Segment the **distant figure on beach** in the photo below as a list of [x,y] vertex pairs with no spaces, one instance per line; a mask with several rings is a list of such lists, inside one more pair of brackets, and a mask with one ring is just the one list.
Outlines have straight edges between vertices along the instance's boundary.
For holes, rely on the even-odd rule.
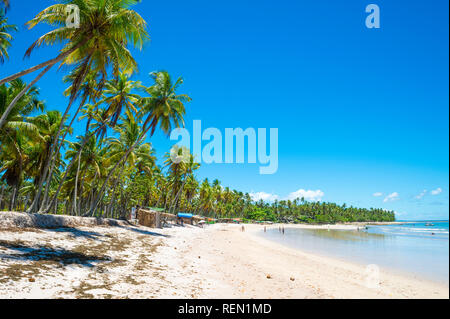
[[266,232],[266,226],[264,226],[264,232]]
[[279,231],[281,234],[281,226],[279,226]]
[[131,220],[135,219],[136,215],[136,209],[134,205],[131,210],[130,219]]
[[244,232],[245,232],[245,228],[242,224],[241,231]]
[[283,225],[282,230],[283,236],[285,231],[284,228],[284,227]]

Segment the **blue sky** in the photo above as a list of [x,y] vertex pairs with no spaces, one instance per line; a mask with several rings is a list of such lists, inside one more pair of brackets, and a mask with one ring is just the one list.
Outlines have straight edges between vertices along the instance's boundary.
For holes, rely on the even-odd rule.
[[[396,210],[398,219],[448,219],[449,201],[449,164],[448,61],[449,57],[448,28],[448,1],[359,0],[341,1],[328,0],[300,1],[233,0],[225,1],[176,0],[169,2],[145,0],[134,8],[147,20],[152,40],[142,52],[133,52],[139,64],[139,73],[133,77],[150,85],[149,71],[166,69],[174,76],[183,76],[185,80],[182,90],[194,99],[189,105],[186,118],[187,128],[192,129],[192,120],[202,120],[202,127],[215,127],[223,131],[228,127],[279,128],[279,169],[275,175],[259,175],[258,164],[204,164],[197,174],[199,178],[218,178],[225,186],[260,195],[283,198],[302,189],[312,198],[365,207],[379,207]],[[30,31],[23,25],[38,12],[54,2],[50,0],[12,2],[9,19],[20,27],[10,52],[11,60],[0,68],[0,75],[7,75],[55,56],[58,48],[41,48],[30,59],[22,60],[25,49],[49,27],[41,26]],[[38,83],[49,109],[64,110],[67,100],[61,95],[64,88],[61,78],[67,69],[53,71]],[[372,2],[380,6],[381,12],[381,29],[365,28],[365,7]],[[157,133],[151,141],[160,156],[174,143]],[[74,128],[82,129],[81,123]]]

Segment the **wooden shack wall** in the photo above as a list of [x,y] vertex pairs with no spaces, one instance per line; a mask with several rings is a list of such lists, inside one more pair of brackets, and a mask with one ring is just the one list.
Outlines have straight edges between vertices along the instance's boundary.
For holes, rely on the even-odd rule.
[[141,208],[138,213],[138,221],[140,225],[153,228],[158,227],[159,227],[158,223],[157,222],[157,212],[142,210]]

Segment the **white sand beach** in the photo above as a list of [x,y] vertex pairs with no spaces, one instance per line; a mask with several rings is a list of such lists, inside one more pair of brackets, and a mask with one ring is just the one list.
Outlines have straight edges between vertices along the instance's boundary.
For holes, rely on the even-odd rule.
[[[262,229],[262,225],[245,225],[245,232],[241,232],[241,226],[224,224],[208,225],[204,229],[191,226],[156,229],[122,224],[118,226],[99,226],[51,229],[21,228],[0,229],[0,298],[7,298],[449,298],[448,286],[407,276],[396,275],[382,271],[379,288],[367,288],[365,266],[316,255],[285,247],[257,236],[255,232]],[[350,228],[358,226],[338,225],[331,228]],[[306,225],[296,225],[296,227],[314,227]]]

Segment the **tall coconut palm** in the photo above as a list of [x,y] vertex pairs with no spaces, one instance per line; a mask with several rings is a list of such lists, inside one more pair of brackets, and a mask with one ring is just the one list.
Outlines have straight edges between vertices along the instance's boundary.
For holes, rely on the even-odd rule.
[[[33,86],[32,89],[27,95],[23,96],[11,111],[5,121],[5,125],[0,130],[0,173],[4,172],[2,177],[12,189],[12,197],[10,203],[10,210],[15,207],[16,198],[21,184],[24,179],[24,171],[29,162],[28,150],[30,149],[30,141],[37,143],[41,138],[38,128],[32,123],[25,121],[25,117],[34,110],[42,110],[44,106],[38,99],[39,90]],[[13,99],[15,94],[27,85],[22,80],[15,80],[8,85],[0,85],[0,112],[5,110],[9,102]]]
[[114,127],[122,113],[122,109],[125,108],[130,112],[137,112],[135,105],[137,105],[141,98],[138,94],[132,93],[143,87],[140,81],[131,81],[126,73],[121,72],[116,79],[111,80],[106,83],[104,92],[103,93],[103,98],[97,104],[107,104],[104,116],[110,119],[110,126]]
[[[188,153],[187,160],[181,162],[182,164],[181,168],[182,172],[181,171],[183,181],[181,185],[181,186],[176,194],[174,199],[170,208],[170,211],[176,211],[178,207],[180,196],[183,192],[185,185],[190,179],[192,183],[192,180],[194,171],[198,169],[201,165],[195,161],[194,156],[193,154],[189,153]],[[184,148],[183,152],[190,152],[188,151],[190,150]]]
[[[85,82],[81,87],[83,94],[82,101],[73,119],[74,119],[88,98],[92,102],[96,102],[94,106],[88,105],[87,115],[89,119],[86,127],[85,142],[89,137],[88,131],[90,122],[94,117],[97,121],[97,125],[92,125],[95,129],[93,134],[100,131],[100,141],[106,133],[106,125],[114,127],[123,109],[137,111],[132,103],[138,103],[140,96],[133,93],[133,90],[140,89],[142,86],[140,82],[130,81],[125,73],[120,72],[116,79],[109,81],[105,84],[105,88],[103,96],[99,102],[95,101],[100,97],[98,93],[102,91],[103,85],[102,80],[96,82],[97,74],[90,72]],[[43,202],[39,211],[42,213],[48,212],[52,204],[47,204],[47,193],[45,194]],[[78,157],[73,157],[67,168],[69,171]],[[106,109],[99,110],[99,106],[106,103]],[[53,162],[50,167],[49,180],[53,170]],[[67,175],[66,173],[60,183],[62,186]],[[75,81],[76,76],[72,75],[68,79]],[[67,94],[70,90],[70,87],[66,92]],[[54,197],[52,203],[57,199]]]
[[0,173],[3,173],[2,178],[12,189],[11,198],[9,208],[9,210],[15,210],[16,199],[21,185],[24,180],[24,167],[27,165],[29,158],[27,154],[27,148],[29,145],[25,136],[22,131],[16,130],[12,130],[8,136],[12,140],[8,143],[4,143],[0,144],[0,162],[3,164],[0,168]]
[[10,25],[8,24],[8,20],[5,16],[5,11],[2,10],[4,9],[0,9],[0,64],[4,63],[5,59],[8,59],[9,55],[8,54],[8,49],[11,45],[11,41],[13,38],[11,34],[9,34],[13,31],[17,31],[17,27],[14,25]]
[[[41,138],[41,142],[35,145],[37,158],[36,157],[37,165],[33,166],[36,171],[37,176],[36,180],[38,181],[35,186],[39,185],[44,178],[45,167],[50,160],[52,160],[56,163],[60,163],[61,160],[60,151],[53,154],[51,152],[53,145],[59,143],[64,144],[65,140],[60,141],[58,134],[59,129],[62,119],[62,114],[58,111],[49,111],[34,117],[30,117],[26,120],[33,124],[38,128]],[[63,131],[72,132],[71,128],[65,127],[64,126]],[[47,190],[49,189],[51,180],[48,180]]]
[[58,188],[54,196],[54,197],[58,197],[62,186],[70,193],[69,189],[72,189],[71,193],[73,194],[73,203],[72,207],[74,213],[79,214],[81,203],[77,205],[77,197],[81,197],[85,188],[85,181],[90,180],[101,179],[104,175],[105,169],[104,165],[105,161],[106,149],[97,140],[96,135],[90,135],[88,138],[84,137],[78,137],[79,141],[70,144],[65,156],[66,160],[74,161],[75,160],[78,164],[76,168],[70,168],[66,169],[66,173],[70,172],[72,180],[65,181],[67,176],[65,174],[63,183]]
[[[82,98],[80,104],[77,110],[73,116],[71,121],[67,127],[71,127],[75,120],[78,114],[81,109],[85,104],[87,100],[91,101],[96,101],[101,93],[102,83],[97,80],[98,74],[91,72],[86,75],[85,81],[80,85],[79,91]],[[45,185],[45,190],[41,206],[39,211],[44,213],[46,208],[48,204],[48,197],[50,182],[52,180],[54,172],[56,160],[57,157],[52,157],[50,164],[49,172],[48,172]],[[64,93],[66,96],[70,95],[73,89],[74,82],[76,81],[77,75],[77,70],[75,70],[63,79],[67,83],[73,83],[66,90]],[[62,138],[60,143],[55,144],[52,149],[52,153],[58,154],[65,140],[66,136],[71,130],[66,130]],[[68,112],[67,108],[64,116],[64,120]],[[63,122],[62,120],[60,127],[62,129]],[[69,164],[68,171],[72,167]],[[44,171],[48,168],[44,167]],[[64,179],[60,182],[63,183]]]
[[[41,23],[49,24],[57,28],[43,35],[30,46],[25,55],[29,56],[34,49],[44,44],[51,45],[58,43],[64,44],[61,54],[54,58],[31,68],[0,80],[0,85],[4,83],[25,75],[40,69],[45,68],[32,82],[33,86],[53,65],[59,62],[70,65],[74,64],[79,65],[79,71],[74,83],[68,108],[76,97],[80,85],[86,75],[90,70],[106,76],[108,66],[112,65],[113,73],[118,76],[119,70],[129,74],[137,69],[136,62],[127,48],[128,43],[140,49],[148,37],[145,20],[133,10],[127,8],[141,1],[139,0],[66,0],[61,3],[50,6],[38,14],[35,18],[28,22],[30,29]],[[79,29],[66,26],[66,11],[68,5],[75,5],[79,7],[80,23]],[[0,128],[3,124],[3,115],[0,119]],[[8,107],[6,113],[10,112]]]
[[[45,43],[50,44],[67,40],[71,43],[70,53],[54,63],[48,65],[40,75],[53,65],[61,60],[63,64],[77,64],[76,75],[73,81],[70,100],[63,117],[64,121],[72,104],[77,97],[80,86],[89,72],[101,74],[106,79],[108,65],[112,66],[113,74],[117,76],[121,70],[129,75],[137,69],[137,64],[127,48],[129,43],[141,49],[144,41],[148,39],[145,22],[135,11],[127,9],[130,5],[137,4],[138,0],[73,0],[63,4],[56,4],[44,10],[28,23],[31,28],[42,22],[59,26],[63,26],[46,34],[37,40],[27,51],[26,55],[30,54],[34,48]],[[65,18],[61,16],[66,10],[68,4],[77,5],[80,11],[80,28],[68,28],[65,24]],[[32,212],[39,208],[35,200],[27,211]],[[42,192],[43,184],[38,187],[38,193]],[[3,122],[0,118],[0,128]],[[46,168],[45,176],[49,168]]]
[[139,117],[146,118],[142,126],[140,137],[129,149],[115,165],[110,172],[105,180],[98,196],[89,214],[93,214],[99,202],[109,180],[123,160],[125,161],[134,148],[145,138],[146,134],[150,131],[152,137],[158,124],[165,134],[169,134],[173,127],[177,127],[184,126],[184,120],[185,108],[184,103],[188,102],[192,99],[188,95],[182,94],[177,94],[177,90],[183,82],[181,77],[174,83],[172,83],[170,75],[165,71],[149,73],[155,82],[152,86],[145,88],[150,97],[142,98],[139,104]]
[[[127,165],[134,168],[137,162],[138,154],[142,146],[142,139],[141,144],[135,145],[140,138],[140,129],[139,124],[131,112],[127,111],[126,117],[122,118],[122,121],[119,126],[114,129],[119,134],[119,138],[114,138],[108,139],[109,157],[109,163],[115,163],[121,159],[124,155],[128,153],[127,159],[121,163],[121,168],[112,184],[112,189],[111,209],[113,206],[115,198],[116,188],[122,177],[122,175]],[[150,151],[151,147],[149,144],[144,150]],[[134,145],[136,146],[129,153],[128,151]]]

